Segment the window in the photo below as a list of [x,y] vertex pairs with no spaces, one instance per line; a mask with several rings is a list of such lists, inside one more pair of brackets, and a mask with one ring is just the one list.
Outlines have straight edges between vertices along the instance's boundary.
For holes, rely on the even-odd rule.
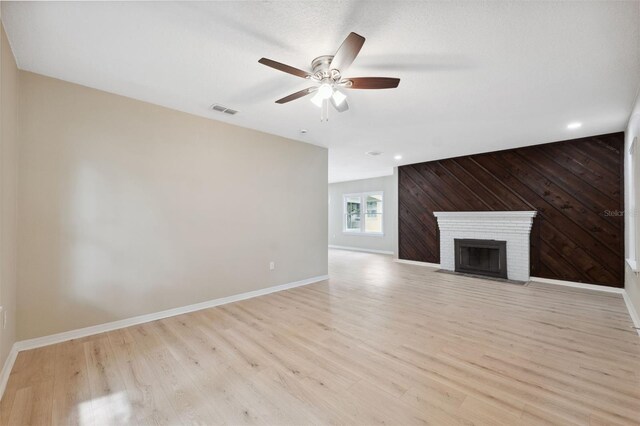
[[351,231],[360,232],[361,228],[361,196],[346,196],[345,199],[345,210],[346,214],[345,225],[345,231]]
[[350,194],[344,195],[344,222],[343,231],[349,233],[361,233],[373,235],[383,235],[383,192],[369,192],[371,193]]

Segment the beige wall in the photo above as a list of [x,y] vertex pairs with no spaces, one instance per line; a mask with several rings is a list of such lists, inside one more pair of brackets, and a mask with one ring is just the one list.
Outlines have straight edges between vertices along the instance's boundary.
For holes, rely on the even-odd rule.
[[[397,230],[397,184],[394,176],[384,176],[384,177],[365,179],[329,184],[329,245],[381,251],[395,252],[395,245]],[[383,226],[384,236],[371,236],[343,233],[343,194],[380,191],[384,191],[383,208]]]
[[[19,149],[19,293],[18,339],[26,339],[121,319],[327,274],[327,149],[194,116],[31,73],[20,72]],[[276,261],[276,270],[269,271],[269,261]]]
[[[625,200],[626,206],[625,211],[626,257],[635,260],[638,267],[640,268],[640,217],[639,213],[640,193],[640,95],[637,100],[635,108],[632,114],[625,135],[625,171],[626,169]],[[640,274],[634,272],[627,263],[625,266],[625,289],[634,306],[637,313],[640,314]],[[638,137],[635,148],[630,155],[630,148],[634,137]],[[631,154],[634,158],[631,162]]]
[[18,71],[3,26],[0,30],[0,303],[6,311],[6,327],[2,329],[2,314],[0,314],[0,370],[15,340],[16,316],[17,254],[17,138],[17,88]]

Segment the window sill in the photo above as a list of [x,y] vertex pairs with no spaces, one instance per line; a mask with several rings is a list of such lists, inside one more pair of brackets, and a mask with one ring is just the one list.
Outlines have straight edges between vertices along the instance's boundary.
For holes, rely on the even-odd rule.
[[342,231],[343,235],[361,236],[372,237],[384,237],[384,233],[368,233],[356,231]]

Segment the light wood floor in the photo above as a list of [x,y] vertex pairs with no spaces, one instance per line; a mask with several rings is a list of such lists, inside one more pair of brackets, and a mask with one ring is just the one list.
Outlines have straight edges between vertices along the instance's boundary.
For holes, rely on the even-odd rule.
[[0,407],[1,424],[234,424],[423,424],[640,424],[640,343],[620,295],[533,283],[523,286],[438,273],[429,268],[394,263],[386,256],[333,250],[330,254],[331,280],[262,297],[20,353]]

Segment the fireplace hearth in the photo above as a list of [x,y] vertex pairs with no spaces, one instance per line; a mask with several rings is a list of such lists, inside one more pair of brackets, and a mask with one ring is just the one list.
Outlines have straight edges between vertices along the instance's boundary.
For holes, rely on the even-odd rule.
[[507,279],[507,264],[506,241],[475,239],[459,239],[454,239],[455,261],[455,272]]

